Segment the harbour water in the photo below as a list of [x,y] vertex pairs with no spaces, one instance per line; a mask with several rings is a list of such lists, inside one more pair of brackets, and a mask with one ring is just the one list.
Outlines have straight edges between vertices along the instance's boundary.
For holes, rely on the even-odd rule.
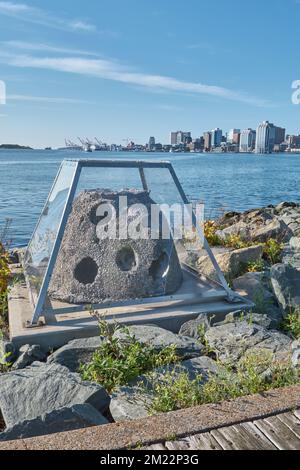
[[104,158],[166,160],[171,161],[188,196],[192,199],[205,202],[206,218],[215,218],[222,210],[232,210],[241,211],[249,209],[287,201],[300,202],[300,155],[281,154],[263,155],[233,154],[197,154],[127,153],[123,152],[113,153],[95,152],[91,154],[84,154],[80,152],[60,151],[0,150],[0,231],[8,217],[12,219],[11,228],[12,246],[24,246],[28,241],[44,204],[61,161],[67,158],[92,158],[97,159]]

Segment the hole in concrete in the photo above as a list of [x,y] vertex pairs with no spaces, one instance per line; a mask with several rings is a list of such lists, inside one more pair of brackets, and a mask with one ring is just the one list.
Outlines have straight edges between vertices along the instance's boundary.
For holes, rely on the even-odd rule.
[[74,276],[75,278],[79,283],[87,285],[87,284],[91,284],[94,282],[98,272],[98,267],[95,261],[91,258],[87,257],[87,258],[82,259],[77,265],[74,272]]
[[154,280],[161,279],[167,272],[169,264],[169,258],[168,256],[165,252],[161,254],[159,258],[153,261],[149,269],[149,274],[153,279]]
[[124,247],[117,253],[116,257],[116,261],[117,265],[121,271],[127,272],[133,270],[136,266],[137,265],[135,252],[134,251],[131,247]]
[[97,211],[100,206],[101,208],[101,204],[97,206],[96,206],[91,210],[90,215],[89,217],[91,222],[95,225],[96,225],[107,217],[108,217],[109,214],[107,210],[106,212],[105,210],[104,215],[100,216],[97,215]]

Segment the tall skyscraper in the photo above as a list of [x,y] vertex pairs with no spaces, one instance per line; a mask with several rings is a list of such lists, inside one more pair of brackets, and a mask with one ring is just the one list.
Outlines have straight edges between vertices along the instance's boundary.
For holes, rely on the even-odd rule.
[[273,152],[274,147],[275,143],[275,126],[271,123],[268,122],[270,121],[264,121],[263,123],[258,126],[256,136],[256,143],[255,152],[258,154],[264,154]]
[[205,151],[209,151],[211,148],[211,132],[206,132],[203,134],[204,144],[204,149]]
[[285,141],[285,137],[286,129],[279,127],[275,126],[275,144],[276,144],[280,145],[281,144]]
[[151,136],[149,139],[149,150],[155,150],[156,140],[155,142],[155,137]]
[[192,142],[191,132],[188,132],[179,131],[175,132],[171,132],[171,145],[173,146],[185,144]]
[[240,137],[240,148],[239,148],[241,153],[246,153],[251,152],[255,149],[256,139],[256,131],[253,130],[249,128],[248,129],[242,130]]
[[212,130],[211,135],[211,147],[213,148],[220,147],[220,146],[222,142],[222,130],[218,128]]
[[172,146],[176,146],[177,144],[177,136],[178,132],[171,132],[171,144]]
[[237,144],[239,143],[240,133],[240,129],[232,129],[228,132],[227,137],[227,143],[234,144],[234,143]]

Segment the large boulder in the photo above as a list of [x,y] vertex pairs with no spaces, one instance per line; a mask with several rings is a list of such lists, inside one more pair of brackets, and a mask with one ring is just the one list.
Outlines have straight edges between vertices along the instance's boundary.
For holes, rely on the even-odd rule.
[[47,356],[46,354],[39,345],[25,345],[20,348],[19,352],[19,356],[18,358],[14,363],[12,367],[13,370],[18,370],[23,369],[29,366],[34,362],[39,361],[37,362],[41,362],[45,360]]
[[[162,231],[157,227],[157,239],[151,236],[151,207],[153,203],[147,191],[126,190],[119,192],[100,190],[84,191],[74,201],[72,211],[68,220],[49,289],[50,297],[73,303],[96,303],[128,299],[144,298],[156,295],[171,294],[177,291],[182,281],[182,271],[172,238],[162,238]],[[117,229],[121,226],[119,215],[120,197],[127,198],[127,208],[128,224],[143,227],[145,215],[136,209],[137,204],[142,205],[147,209],[149,216],[147,233],[143,236],[122,238],[116,235],[107,237],[113,226]],[[106,215],[100,217],[98,210],[102,205]],[[112,219],[106,224],[106,217],[111,211]]]
[[300,271],[296,269],[292,266],[288,264],[276,264],[271,269],[271,280],[274,293],[281,308],[284,316],[288,315],[291,311],[300,307]]
[[266,242],[271,238],[279,240],[287,240],[292,237],[292,233],[287,225],[281,220],[275,218],[261,227],[255,228],[251,233],[251,240],[254,242]]
[[[160,350],[168,346],[172,345],[176,346],[177,354],[185,358],[197,357],[202,355],[203,347],[200,343],[188,337],[177,335],[169,331],[154,325],[136,325],[128,327],[128,331],[130,335],[135,337],[138,341],[144,344],[148,344],[158,350]],[[122,330],[115,331],[114,337],[118,338],[123,341],[127,341],[127,333]]]
[[201,377],[202,383],[206,382],[210,375],[214,375],[224,370],[219,364],[208,357],[203,356],[201,357],[187,360],[175,365],[164,366],[157,369],[148,374],[139,377],[132,382],[130,386],[122,387],[113,393],[110,405],[110,412],[115,422],[122,421],[132,420],[145,417],[149,414],[149,409],[153,399],[153,384],[158,381],[162,382],[167,373],[172,373],[174,380],[182,373],[187,373],[190,380],[194,380],[197,376]]
[[102,337],[98,336],[96,337],[86,338],[82,339],[78,339],[71,341],[66,345],[56,351],[48,357],[48,363],[56,363],[66,367],[73,372],[77,372],[81,364],[90,362],[94,353],[100,346],[104,340]]
[[15,371],[0,375],[0,408],[7,427],[11,427],[22,422],[34,419],[46,413],[47,414],[55,410],[73,405],[89,403],[100,411],[105,411],[109,404],[109,397],[104,388],[96,384],[82,381],[79,375],[72,373],[66,368],[57,364],[53,364],[34,363],[29,367],[19,371]]
[[44,414],[34,419],[17,424],[12,427],[7,429],[2,433],[0,433],[0,441],[9,441],[18,439],[22,439],[70,431],[87,427],[104,425],[108,423],[108,420],[98,411],[92,406],[88,404],[80,404],[55,410],[47,414]]
[[253,273],[249,272],[232,281],[234,290],[241,295],[246,297],[254,303],[255,303],[255,311],[268,316],[272,327],[277,327],[281,323],[283,318],[281,311],[278,306],[277,300],[272,289],[269,272],[255,272]]
[[[261,260],[263,254],[263,250],[262,246],[258,245],[236,250],[229,250],[223,253],[216,254],[216,259],[219,265],[222,272],[231,278],[237,277],[241,271],[248,263],[253,262],[257,262]],[[209,257],[206,256],[199,259],[197,268],[199,272],[209,278],[217,279],[216,272],[213,266]]]
[[272,355],[274,360],[286,360],[291,359],[293,339],[280,332],[275,330],[269,330],[260,325],[244,321],[236,321],[238,322],[229,323],[209,329],[205,335],[210,347],[217,353],[219,359],[223,362],[227,362],[231,364],[235,364],[247,353],[257,353],[258,355],[263,351],[267,351]]
[[271,328],[272,324],[272,319],[268,315],[259,313],[251,312],[246,312],[239,310],[224,314],[211,314],[213,313],[199,315],[199,317],[193,320],[191,320],[183,324],[179,333],[199,340],[203,338],[203,334],[207,332],[211,328],[228,324],[229,323],[235,323],[238,321],[246,321],[250,324],[256,324],[262,326],[267,329]]

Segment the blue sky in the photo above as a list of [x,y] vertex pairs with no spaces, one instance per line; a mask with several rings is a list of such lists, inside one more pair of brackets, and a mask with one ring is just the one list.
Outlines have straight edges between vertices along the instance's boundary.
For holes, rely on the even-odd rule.
[[300,0],[254,0],[250,2],[233,0],[101,0],[34,0],[0,2],[0,79],[5,81],[7,89],[7,105],[0,105],[0,142],[14,142],[36,146],[63,146],[65,137],[74,139],[78,136],[99,138],[110,143],[130,139],[144,144],[151,134],[164,143],[168,143],[170,131],[180,129],[192,132],[195,138],[207,130],[220,126],[225,132],[234,127],[241,128],[256,127],[259,122],[266,119],[287,128],[289,133],[300,133],[300,107],[291,103],[292,81],[300,79],[299,60],[299,30]]

